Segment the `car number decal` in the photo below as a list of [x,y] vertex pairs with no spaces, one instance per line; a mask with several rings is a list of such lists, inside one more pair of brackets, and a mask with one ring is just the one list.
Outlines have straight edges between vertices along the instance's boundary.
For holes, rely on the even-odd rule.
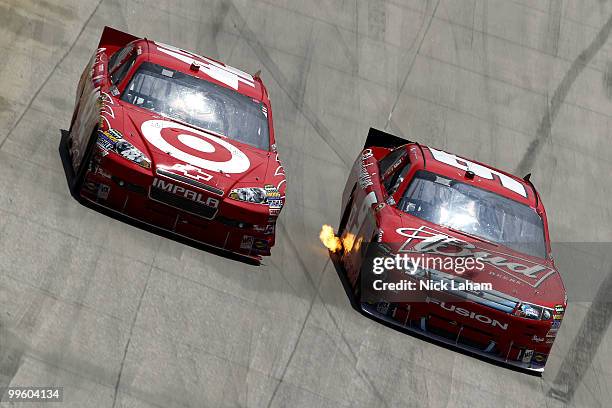
[[484,166],[456,156],[452,154],[429,147],[431,153],[435,160],[462,170],[469,170],[473,172],[478,176],[487,179],[492,180],[496,177],[499,179],[502,186],[524,197],[527,197],[527,193],[523,185],[514,179],[502,173]]
[[237,90],[240,82],[254,88],[254,79],[251,75],[233,67],[221,64],[205,57],[182,50],[175,47],[156,42],[159,51],[171,56],[189,65],[196,63],[206,75]]

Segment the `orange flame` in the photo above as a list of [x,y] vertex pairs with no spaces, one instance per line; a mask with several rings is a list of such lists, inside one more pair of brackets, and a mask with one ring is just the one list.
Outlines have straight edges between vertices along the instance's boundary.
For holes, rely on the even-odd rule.
[[346,252],[350,252],[355,244],[355,235],[349,232],[347,232],[341,239],[343,247],[345,248]]
[[342,244],[339,238],[335,235],[333,227],[329,225],[323,225],[320,233],[319,237],[321,241],[330,251],[335,252],[339,251],[342,247]]

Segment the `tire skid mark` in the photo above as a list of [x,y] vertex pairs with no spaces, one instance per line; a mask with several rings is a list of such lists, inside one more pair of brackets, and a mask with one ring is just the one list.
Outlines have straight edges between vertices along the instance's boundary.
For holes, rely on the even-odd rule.
[[257,56],[263,65],[270,73],[272,77],[289,98],[296,108],[300,110],[304,116],[320,137],[332,150],[344,164],[346,167],[350,167],[352,163],[343,147],[333,136],[329,130],[318,117],[312,108],[308,105],[304,103],[300,109],[300,103],[299,94],[294,87],[282,72],[280,68],[272,59],[261,42],[258,40],[257,36],[248,26],[246,21],[237,8],[234,3],[230,1],[230,16],[233,20],[242,38],[246,41]]
[[582,383],[582,379],[591,367],[600,345],[610,325],[612,318],[612,301],[611,297],[612,289],[612,268],[599,288],[565,357],[547,395],[565,402],[571,402],[578,387]]
[[554,92],[550,101],[547,105],[547,110],[539,125],[536,133],[536,137],[529,145],[523,157],[517,166],[514,173],[520,175],[525,174],[531,171],[540,152],[544,143],[550,139],[552,126],[559,112],[560,108],[576,80],[581,73],[588,65],[610,36],[612,28],[612,15],[611,15],[587,48],[582,51],[573,62],[563,78]]

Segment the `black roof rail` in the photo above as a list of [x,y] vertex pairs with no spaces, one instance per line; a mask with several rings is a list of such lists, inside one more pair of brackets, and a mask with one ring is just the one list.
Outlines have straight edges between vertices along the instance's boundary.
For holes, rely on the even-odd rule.
[[529,184],[533,191],[535,196],[535,206],[537,207],[539,203],[539,197],[538,193],[535,188],[535,187],[531,181],[530,182],[531,173],[529,173],[523,177],[524,182],[525,181]]

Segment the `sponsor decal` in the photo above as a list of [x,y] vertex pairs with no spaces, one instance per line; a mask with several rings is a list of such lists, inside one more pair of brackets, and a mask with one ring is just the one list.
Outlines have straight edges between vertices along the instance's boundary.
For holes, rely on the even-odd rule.
[[253,247],[258,250],[266,250],[268,247],[268,241],[264,239],[254,239],[253,243]]
[[377,213],[381,211],[385,206],[385,203],[381,203],[377,204],[374,208],[374,212]]
[[106,151],[113,150],[114,150],[116,144],[116,140],[113,140],[106,135],[103,131],[101,134],[100,132],[98,138],[97,142],[97,146]]
[[553,319],[556,320],[561,320],[563,319],[563,315],[559,315],[557,314],[553,316]]
[[551,329],[558,330],[560,327],[561,321],[557,320],[553,321],[552,324]]
[[546,340],[546,344],[553,344],[555,339],[553,338],[547,338]]
[[245,235],[242,238],[242,240],[240,246],[241,249],[251,249],[253,245],[254,238],[253,236]]
[[235,146],[219,137],[213,136],[205,132],[174,122],[163,120],[147,120],[141,126],[142,135],[156,148],[188,164],[210,171],[226,173],[242,173],[250,168],[250,162],[245,153]]
[[266,196],[268,199],[273,198],[281,198],[281,195],[279,191],[272,185],[268,184],[264,186],[264,190],[266,191]]
[[372,149],[365,149],[361,156],[360,173],[359,171],[358,182],[362,189],[366,189],[368,187],[373,185],[372,181],[371,176],[368,171],[367,167],[374,165],[374,163],[365,163],[369,158],[373,157]]
[[546,337],[549,338],[555,338],[558,330],[556,329],[551,329],[547,332]]
[[535,335],[532,337],[532,341],[537,343],[541,343],[544,342],[545,339],[537,336],[538,335]]
[[403,164],[407,155],[408,154],[404,151],[399,158],[397,158],[395,162],[388,168],[382,176],[381,179],[385,180],[388,177],[395,172],[398,167],[402,164]]
[[447,305],[446,303],[434,298],[427,297],[425,302],[435,304],[441,307],[442,309],[453,312],[457,314],[477,321],[481,323],[489,325],[493,327],[498,327],[506,331],[508,327],[508,323],[502,323],[497,320],[481,314],[478,314],[475,312],[470,311],[464,308],[458,307],[454,305]]
[[271,215],[275,214],[278,215],[284,204],[281,194],[275,186],[268,184],[263,187],[266,193],[266,202],[269,207]]
[[127,159],[139,165],[144,168],[150,168],[150,161],[140,150],[124,139],[122,133],[116,129],[110,129],[98,132],[97,145],[103,152],[107,153],[110,151],[114,152]]
[[376,303],[376,310],[377,312],[382,314],[385,315],[389,312],[390,304],[389,302],[385,302],[384,301]]
[[539,353],[535,352],[532,361],[532,365],[537,365],[544,366],[547,360],[548,355],[543,353]]
[[85,182],[83,186],[84,186],[85,189],[91,192],[96,192],[97,190],[97,185],[93,182],[87,181],[89,182]]
[[563,305],[555,305],[555,312],[558,314],[563,314],[565,310]]
[[479,177],[491,180],[498,179],[503,187],[512,191],[524,197],[527,197],[527,193],[525,187],[520,182],[505,174],[487,167],[456,156],[443,151],[437,150],[430,147],[429,149],[434,159],[438,161],[462,170],[474,172]]
[[213,208],[218,208],[220,201],[213,197],[207,197],[200,193],[186,188],[182,186],[156,177],[153,181],[153,186],[164,191],[180,196],[200,204]]
[[98,184],[97,193],[97,198],[105,200],[109,198],[108,197],[110,192],[110,186],[109,186],[105,184]]
[[100,167],[97,167],[95,173],[100,175],[101,176],[105,178],[111,179],[111,174],[107,172],[104,168]]
[[[498,271],[502,272],[521,282],[525,283],[535,288],[550,276],[554,274],[555,270],[520,257],[492,250],[486,251],[481,250],[473,244],[463,240],[449,236],[442,232],[426,226],[422,226],[418,228],[399,228],[395,231],[408,239],[400,247],[399,252],[414,252],[434,254],[451,257],[473,257],[479,259],[484,263],[490,265]],[[407,249],[410,243],[411,248]]]
[[270,209],[281,209],[283,205],[282,199],[278,198],[280,199],[268,199],[267,201],[269,205]]
[[264,234],[265,235],[270,235],[274,234],[275,224],[273,223],[274,224],[258,225],[254,225],[253,228],[256,231]]
[[531,360],[533,356],[534,350],[529,349],[525,349],[523,354],[522,357],[522,362],[525,363],[529,363]]
[[538,320],[540,317],[540,310],[537,308],[529,304],[520,304],[519,316],[521,316],[527,318],[534,319]]

